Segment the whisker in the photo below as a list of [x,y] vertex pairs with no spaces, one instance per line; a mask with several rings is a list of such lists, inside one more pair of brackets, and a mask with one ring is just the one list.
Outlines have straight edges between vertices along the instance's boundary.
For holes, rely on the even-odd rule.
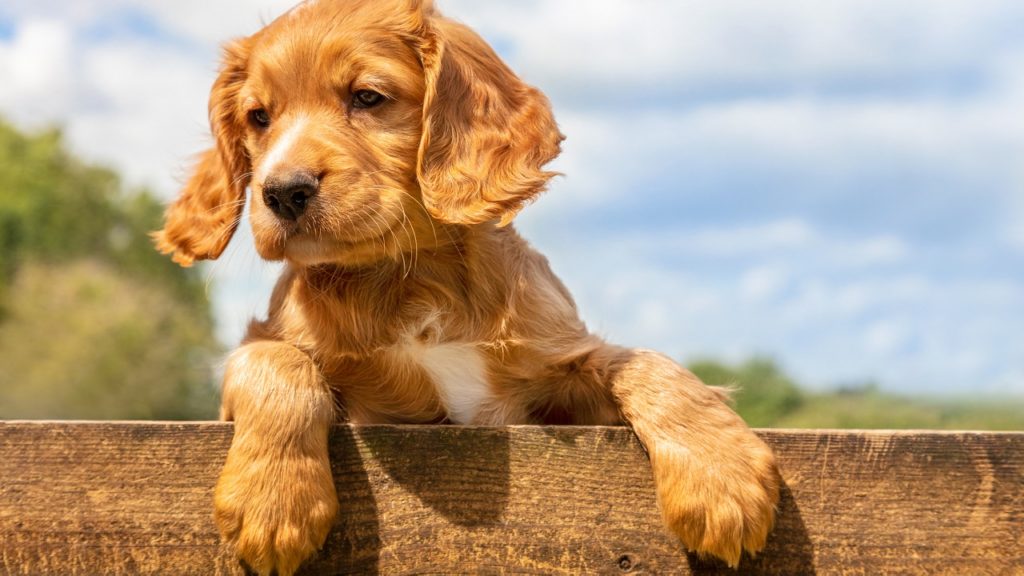
[[237,177],[232,180],[230,184],[231,186],[235,185],[243,179],[247,178],[251,178],[255,173],[251,171],[247,172],[241,174]]
[[200,211],[201,214],[208,215],[220,211],[225,208],[233,208],[244,207],[245,198],[232,200],[212,206]]
[[[381,212],[381,207],[370,204],[368,206],[373,212],[371,219],[377,226],[380,231],[380,238],[382,242],[382,247],[386,253],[389,252],[386,242],[388,232],[394,240],[394,248],[390,252],[397,252],[397,256],[401,258],[404,273],[407,269],[407,264],[404,252],[401,248],[401,243],[393,227],[387,225],[387,222]],[[397,261],[396,254],[388,254],[391,258]],[[379,224],[384,223],[383,227]]]
[[402,224],[403,230],[406,230],[406,226],[408,226],[408,230],[413,242],[413,249],[411,257],[412,262],[410,271],[403,276],[403,280],[407,278],[410,272],[414,271],[419,261],[419,250],[418,239],[416,235],[415,226],[410,219],[404,206],[400,204],[402,213]]

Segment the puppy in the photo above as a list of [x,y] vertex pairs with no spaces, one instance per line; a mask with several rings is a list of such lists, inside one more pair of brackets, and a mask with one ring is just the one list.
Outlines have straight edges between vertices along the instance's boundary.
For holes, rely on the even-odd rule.
[[440,15],[427,0],[309,0],[249,37],[228,44],[210,98],[210,124],[217,145],[203,154],[178,199],[168,208],[163,229],[154,234],[158,248],[183,266],[220,256],[238,224],[248,188],[255,245],[262,257],[288,263],[272,295],[267,319],[252,322],[241,346],[229,357],[223,384],[222,417],[235,422],[235,435],[215,492],[215,521],[242,559],[260,573],[291,574],[324,543],[339,504],[328,460],[328,430],[335,422],[396,423],[630,425],[649,452],[664,522],[690,549],[737,566],[743,550],[760,551],[772,526],[780,483],[771,451],[726,404],[726,397],[660,353],[614,346],[587,332],[568,291],[509,223],[524,204],[542,192],[553,173],[542,168],[559,153],[562,138],[547,100],[538,90],[523,83],[473,31]]

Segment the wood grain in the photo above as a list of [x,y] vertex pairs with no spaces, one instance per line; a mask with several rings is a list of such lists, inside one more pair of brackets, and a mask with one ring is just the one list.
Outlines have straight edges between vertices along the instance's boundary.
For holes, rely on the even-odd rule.
[[[531,427],[487,428],[392,426],[340,427],[333,431],[331,454],[342,513],[322,553],[305,567],[304,574],[737,574],[689,555],[661,528],[647,458],[630,431],[623,428]],[[786,486],[778,523],[765,552],[755,559],[744,558],[739,574],[1024,574],[1024,433],[761,431],[762,436],[776,449]],[[4,574],[240,574],[244,572],[220,544],[211,516],[212,488],[230,442],[230,423],[52,423],[9,422],[0,424],[0,570]]]

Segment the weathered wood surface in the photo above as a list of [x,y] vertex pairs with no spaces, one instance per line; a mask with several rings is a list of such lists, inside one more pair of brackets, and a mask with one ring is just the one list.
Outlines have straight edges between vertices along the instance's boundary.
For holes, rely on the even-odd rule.
[[[342,512],[323,552],[305,567],[305,574],[367,573],[372,574],[706,574],[734,572],[687,555],[660,525],[647,458],[630,431],[623,428],[524,427],[502,428],[342,426],[333,431],[331,453]],[[742,562],[740,574],[1024,574],[1024,433],[762,431],[763,437],[776,449],[786,485],[777,526],[763,555]],[[232,426],[218,423],[46,423],[0,422],[0,569],[5,574],[236,574],[242,571],[220,544],[211,516],[212,488],[230,442]]]

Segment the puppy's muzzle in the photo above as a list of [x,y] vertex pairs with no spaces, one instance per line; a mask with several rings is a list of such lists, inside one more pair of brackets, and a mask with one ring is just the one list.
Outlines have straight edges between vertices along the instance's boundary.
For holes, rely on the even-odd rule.
[[319,179],[309,171],[297,170],[281,174],[272,175],[265,180],[263,188],[263,200],[267,207],[278,217],[284,220],[295,221],[305,212],[309,199],[317,193],[319,188]]

